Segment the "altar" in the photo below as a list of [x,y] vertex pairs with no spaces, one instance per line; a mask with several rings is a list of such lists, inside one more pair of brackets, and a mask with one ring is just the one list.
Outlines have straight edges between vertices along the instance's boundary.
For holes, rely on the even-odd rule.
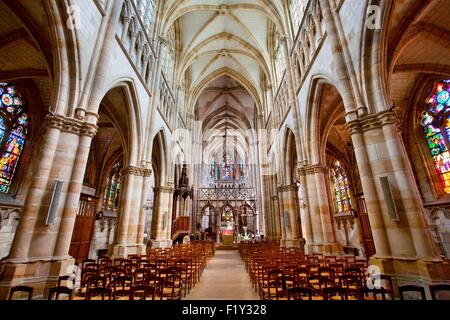
[[222,242],[222,246],[227,247],[233,247],[235,242],[235,231],[234,222],[232,221],[222,221],[221,226]]

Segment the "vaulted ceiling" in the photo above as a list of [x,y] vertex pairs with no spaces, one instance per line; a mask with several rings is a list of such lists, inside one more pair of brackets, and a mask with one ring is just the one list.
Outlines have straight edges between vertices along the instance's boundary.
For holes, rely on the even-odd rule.
[[[417,91],[424,83],[430,90],[433,81],[450,78],[450,61],[448,57],[448,50],[450,46],[450,30],[447,18],[450,14],[450,0],[429,0],[425,1],[394,1],[389,20],[386,48],[387,64],[389,72],[389,93],[392,101],[396,104],[398,113],[404,116],[410,113],[415,106],[411,104],[417,96]],[[421,97],[421,101],[425,102],[425,97]]]
[[273,52],[273,37],[276,33],[283,34],[282,5],[280,0],[273,1],[263,0],[189,0],[179,1],[169,0],[165,7],[166,31],[176,22],[180,29],[179,39],[178,66],[177,77],[186,81],[189,100],[187,109],[196,115],[196,119],[203,122],[204,141],[209,143],[208,148],[214,153],[220,147],[225,128],[230,130],[229,134],[238,136],[238,149],[244,154],[248,148],[248,139],[243,132],[254,127],[255,115],[263,100],[263,92],[268,85],[272,84],[273,74],[272,66]]
[[271,38],[277,29],[281,33],[282,25],[280,1],[250,0],[186,0],[184,1],[169,1],[166,5],[165,21],[169,22],[165,28],[170,29],[171,24],[178,22],[180,31],[179,66],[177,74],[178,78],[186,77],[192,96],[191,107],[193,106],[204,89],[212,80],[225,74],[237,79],[254,96],[255,102],[260,102],[264,77],[271,83]]

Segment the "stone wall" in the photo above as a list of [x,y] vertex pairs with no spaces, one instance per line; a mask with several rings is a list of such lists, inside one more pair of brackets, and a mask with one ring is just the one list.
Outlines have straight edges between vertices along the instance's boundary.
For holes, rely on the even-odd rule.
[[21,208],[0,208],[0,260],[9,255],[10,250],[14,237],[19,221],[22,210]]
[[114,239],[114,235],[116,227],[116,219],[104,217],[99,220],[96,220],[94,224],[94,228],[91,241],[89,255],[89,259],[97,259],[102,252],[107,253],[111,244],[113,243]]

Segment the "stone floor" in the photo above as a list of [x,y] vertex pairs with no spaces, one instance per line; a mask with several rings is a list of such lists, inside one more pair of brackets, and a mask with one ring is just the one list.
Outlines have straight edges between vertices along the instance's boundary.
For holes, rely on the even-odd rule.
[[237,250],[216,250],[215,256],[209,263],[203,274],[201,280],[184,300],[259,300],[259,297],[252,287],[249,276],[245,269],[245,266]]

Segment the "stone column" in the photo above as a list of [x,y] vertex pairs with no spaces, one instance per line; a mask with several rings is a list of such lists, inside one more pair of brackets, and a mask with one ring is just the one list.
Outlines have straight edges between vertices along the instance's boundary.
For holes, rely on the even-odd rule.
[[152,172],[151,168],[151,164],[149,163],[142,168],[143,179],[142,194],[141,201],[141,205],[139,209],[140,210],[139,221],[136,244],[143,243],[144,239],[145,230],[147,213],[146,210],[145,205],[149,191],[150,187],[150,179]]
[[[370,115],[348,123],[347,127],[352,134],[364,193],[366,200],[375,245],[377,253],[370,261],[379,266],[382,272],[395,275],[397,284],[407,283],[428,284],[432,281],[444,281],[450,273],[450,268],[447,264],[443,264],[434,249],[431,236],[423,214],[423,207],[417,185],[415,184],[414,175],[400,133],[397,129],[395,115],[392,111],[385,111]],[[392,214],[386,204],[385,194],[380,181],[380,177],[387,177],[396,209]]]
[[279,199],[278,195],[273,195],[272,198],[272,207],[274,222],[274,229],[273,236],[274,240],[281,240],[282,238],[282,233],[283,225],[281,221],[280,210],[280,206]]
[[300,206],[300,211],[302,219],[301,220],[303,228],[303,236],[306,241],[306,245],[308,249],[309,254],[309,245],[314,244],[313,229],[312,230],[311,214],[308,201],[307,190],[307,186],[306,171],[301,168],[298,169],[298,174],[300,181],[300,186],[301,198],[302,206]]
[[[66,273],[75,262],[69,255],[70,243],[80,195],[82,182],[88,157],[91,140],[95,134],[97,129],[95,125],[59,115],[48,115],[45,125],[47,129],[43,139],[36,169],[31,186],[28,192],[21,220],[18,227],[9,257],[2,261],[3,269],[3,278],[0,284],[0,299],[6,298],[10,287],[23,283],[35,287],[35,295],[43,294],[49,286],[53,286],[58,276]],[[54,221],[47,226],[46,221],[56,180],[63,183]]]
[[363,132],[359,122],[353,122],[346,125],[351,135],[356,159],[360,175],[361,183],[367,208],[372,233],[376,250],[375,258],[388,259],[392,257],[381,207],[378,196],[378,191],[376,185],[376,180],[372,172],[368,150],[365,144]]
[[155,216],[156,222],[154,226],[154,230],[155,238],[153,241],[153,247],[160,248],[164,248],[171,247],[172,245],[171,233],[172,229],[171,220],[172,206],[174,187],[163,186],[155,188],[158,195],[158,203],[155,203]]
[[116,258],[121,257],[126,257],[130,254],[144,254],[146,246],[143,243],[143,236],[145,225],[145,210],[143,207],[145,202],[146,192],[144,184],[145,178],[150,176],[151,170],[139,167],[129,166],[124,169],[122,174],[124,178],[124,187],[122,191],[121,206],[119,216],[119,221],[117,231],[117,241],[112,247],[112,256]]
[[330,203],[328,197],[327,175],[328,169],[320,165],[305,166],[299,170],[299,175],[304,182],[307,196],[312,228],[307,232],[312,231],[312,243],[307,247],[311,250],[326,253],[339,254],[343,252],[342,246],[336,242],[333,226],[333,220],[332,213],[330,210]]
[[[81,138],[80,138],[77,152],[75,156],[75,162],[72,171],[71,182],[70,182],[64,209],[54,253],[54,257],[58,257],[66,259],[71,259],[69,253],[73,231],[75,224],[81,192],[92,141],[98,130],[96,125],[92,124],[84,124],[80,131]],[[98,119],[96,115],[95,122]]]
[[297,215],[298,215],[297,197],[296,193],[298,188],[294,185],[288,185],[279,188],[279,195],[283,199],[281,207],[282,209],[282,214],[284,221],[287,217],[289,221],[285,221],[285,234],[283,238],[283,246],[288,247],[300,247],[300,228],[299,228]]

